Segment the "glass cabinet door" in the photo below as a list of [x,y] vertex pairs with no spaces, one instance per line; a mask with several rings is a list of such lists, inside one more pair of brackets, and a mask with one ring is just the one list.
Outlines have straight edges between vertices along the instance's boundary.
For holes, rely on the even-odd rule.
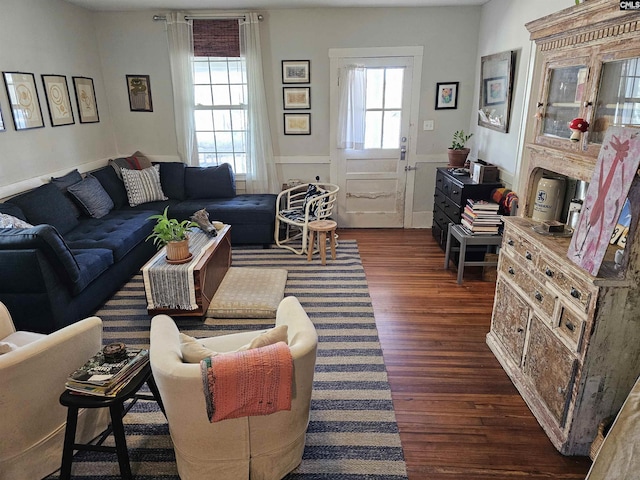
[[589,142],[595,144],[601,144],[608,126],[629,126],[640,127],[640,57],[637,57],[603,63],[600,78],[594,114],[590,129]]
[[585,88],[588,75],[588,68],[584,65],[548,68],[548,85],[546,101],[544,105],[544,114],[540,131],[543,136],[560,138],[567,141],[572,133],[567,126],[572,119],[579,117],[585,93]]

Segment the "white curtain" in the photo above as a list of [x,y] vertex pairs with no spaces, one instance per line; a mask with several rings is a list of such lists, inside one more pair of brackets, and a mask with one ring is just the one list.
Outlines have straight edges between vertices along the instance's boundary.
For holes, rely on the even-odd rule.
[[264,86],[258,16],[254,13],[246,14],[246,19],[240,21],[240,44],[241,56],[245,57],[247,74],[248,101],[247,122],[248,120],[246,189],[247,193],[275,193],[279,191],[277,187],[272,145]]
[[185,19],[184,13],[172,12],[167,15],[167,26],[171,75],[173,85],[174,111],[178,154],[184,163],[193,166],[198,166],[198,156],[193,114],[194,106],[194,98],[192,74],[193,43],[192,26],[191,21]]
[[366,70],[364,66],[348,65],[342,68],[342,72],[340,76],[340,98],[338,114],[337,141],[338,148],[343,149],[353,149],[360,150],[364,148],[365,134]]

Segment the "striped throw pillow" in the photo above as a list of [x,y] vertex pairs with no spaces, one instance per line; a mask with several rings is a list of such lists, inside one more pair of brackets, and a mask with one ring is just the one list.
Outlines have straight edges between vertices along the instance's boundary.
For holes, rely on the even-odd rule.
[[162,189],[160,181],[159,165],[155,165],[151,167],[141,170],[136,170],[122,169],[121,171],[129,203],[131,207],[154,201],[167,200]]

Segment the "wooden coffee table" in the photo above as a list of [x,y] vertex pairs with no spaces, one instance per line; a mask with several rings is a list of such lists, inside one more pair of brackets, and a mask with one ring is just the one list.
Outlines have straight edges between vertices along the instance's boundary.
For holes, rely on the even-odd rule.
[[[221,283],[231,264],[232,257],[230,235],[231,227],[226,225],[218,233],[214,243],[208,247],[202,256],[195,265],[193,271],[193,277],[197,309],[193,310],[170,308],[158,308],[148,309],[149,315],[164,314],[172,316],[201,316],[205,315],[213,296]],[[142,267],[143,269],[157,261],[158,257],[166,255],[164,247]],[[149,291],[149,286],[145,281],[145,292]],[[150,269],[155,268],[151,265]]]

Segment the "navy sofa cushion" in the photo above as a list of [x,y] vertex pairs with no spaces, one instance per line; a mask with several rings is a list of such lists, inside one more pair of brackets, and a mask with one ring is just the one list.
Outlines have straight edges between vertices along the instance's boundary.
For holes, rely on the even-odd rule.
[[153,220],[148,220],[149,216],[158,212],[152,211],[114,210],[101,219],[93,218],[82,219],[77,227],[65,235],[65,240],[71,249],[83,249],[104,248],[112,251],[114,261],[118,262],[140,243],[144,241],[151,232],[154,224]]
[[272,225],[275,220],[275,208],[276,194],[252,194],[250,195],[239,195],[233,198],[187,200],[169,208],[169,214],[181,220],[189,218],[195,211],[205,208],[211,221],[220,221],[232,226],[245,224],[252,225]]
[[11,215],[24,221],[27,221],[26,217],[20,208],[16,205],[9,203],[0,203],[0,213]]
[[111,266],[114,262],[111,250],[97,248],[95,249],[73,249],[72,252],[76,260],[79,267],[79,276],[72,286],[72,291],[75,295],[83,291],[91,282],[97,278]]
[[236,189],[234,173],[230,164],[226,163],[221,165],[213,167],[186,167],[185,176],[186,199],[204,199],[231,198],[236,196]]
[[78,219],[75,213],[74,207],[70,200],[52,183],[48,183],[28,192],[24,193],[12,198],[8,199],[7,202],[17,205],[23,212],[28,222],[34,225],[43,224],[48,224],[54,226],[62,236],[78,225]]
[[102,186],[111,198],[114,204],[114,208],[118,209],[128,205],[128,199],[125,187],[123,181],[118,176],[114,168],[107,166],[90,173],[100,182]]
[[160,167],[160,181],[165,195],[171,199],[182,200],[186,199],[185,188],[185,175],[186,165],[181,162],[159,162],[157,163]]
[[67,191],[73,196],[82,207],[85,212],[91,217],[100,218],[108,214],[114,207],[114,203],[109,195],[96,178],[89,174],[82,180],[68,187]]
[[51,177],[51,182],[71,200],[74,207],[74,212],[77,218],[80,216],[81,212],[79,208],[73,201],[73,197],[68,194],[68,187],[82,181],[82,176],[77,169],[75,169],[61,177]]

